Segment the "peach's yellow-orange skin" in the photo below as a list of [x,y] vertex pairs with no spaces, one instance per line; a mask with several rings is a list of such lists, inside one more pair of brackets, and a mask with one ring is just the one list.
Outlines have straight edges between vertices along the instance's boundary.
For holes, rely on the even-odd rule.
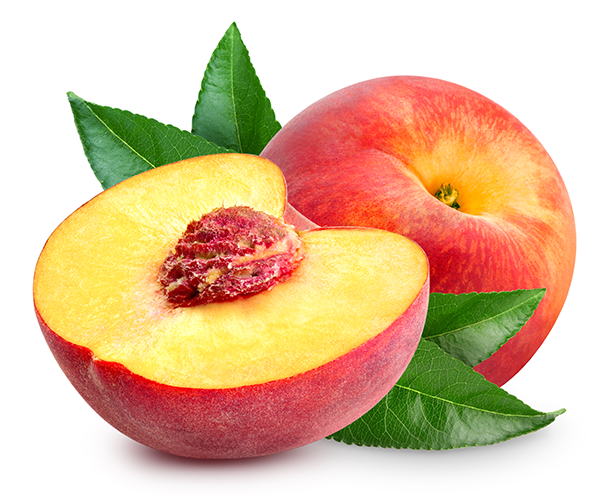
[[[566,299],[574,267],[576,243],[574,218],[568,194],[560,174],[547,152],[526,127],[507,111],[490,100],[461,86],[434,79],[418,77],[389,77],[363,82],[338,91],[313,104],[290,121],[265,148],[262,155],[278,164],[287,179],[289,201],[297,210],[318,225],[351,225],[375,227],[405,235],[418,243],[428,255],[431,268],[431,291],[448,293],[481,292],[535,288],[548,289],[541,304],[528,324],[493,356],[475,369],[500,386],[514,376],[532,357],[552,328]],[[433,196],[447,182],[458,190],[459,210],[446,206]]]

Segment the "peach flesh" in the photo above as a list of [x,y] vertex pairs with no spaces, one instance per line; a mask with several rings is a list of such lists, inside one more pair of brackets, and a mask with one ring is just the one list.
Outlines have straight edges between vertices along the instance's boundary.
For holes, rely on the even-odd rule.
[[351,423],[375,405],[393,386],[410,361],[422,332],[429,291],[425,286],[411,305],[399,319],[378,335],[345,355],[316,369],[288,378],[262,384],[226,389],[198,389],[170,386],[154,382],[133,373],[121,364],[96,359],[90,349],[68,342],[52,331],[37,313],[42,331],[50,348],[62,369],[80,394],[97,413],[120,432],[145,445],[167,453],[191,458],[214,459],[233,459],[254,457],[283,452],[317,441]]
[[[288,185],[290,204],[318,225],[353,225],[379,228],[405,235],[418,243],[430,259],[432,292],[456,293],[510,290],[521,288],[547,288],[546,295],[529,323],[493,356],[475,368],[491,381],[501,386],[516,374],[535,353],[552,328],[566,299],[574,269],[576,242],[574,218],[568,194],[558,170],[540,143],[514,116],[488,99],[463,87],[436,79],[416,77],[389,77],[359,83],[325,97],[297,115],[273,138],[261,155],[275,162],[284,172]],[[434,197],[444,183],[458,191],[458,210],[445,205]]]
[[[157,277],[160,264],[189,221],[218,206],[248,205],[279,217],[285,213],[305,221],[286,205],[284,178],[272,163],[256,157],[224,155],[194,159],[143,174],[111,188],[74,213],[53,233],[39,259],[34,282],[34,302],[41,329],[59,365],[82,396],[104,419],[128,436],[144,444],[169,453],[196,458],[240,458],[280,452],[320,439],[358,418],[390,390],[412,357],[423,327],[428,299],[428,262],[419,247],[405,238],[378,230],[353,228],[316,229],[300,233],[306,256],[287,280],[249,298],[184,308],[172,308],[161,295]],[[212,186],[218,194],[200,196],[190,185]],[[171,209],[174,198],[179,206],[166,224],[154,222]],[[239,177],[254,179],[249,185],[239,185]],[[215,182],[229,186],[226,198]],[[138,200],[142,208],[131,207],[131,200]]]

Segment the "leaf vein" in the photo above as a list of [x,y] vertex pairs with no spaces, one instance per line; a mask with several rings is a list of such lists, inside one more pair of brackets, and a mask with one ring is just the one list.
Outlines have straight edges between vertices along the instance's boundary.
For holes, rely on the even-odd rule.
[[456,402],[442,397],[420,391],[413,388],[396,383],[395,387],[409,391],[419,395],[419,396],[428,398],[442,402],[451,406],[459,407],[498,416],[514,418],[522,418],[526,417],[531,418],[536,418],[540,416],[540,414],[531,415],[515,414],[499,412],[476,407],[474,406]]
[[235,128],[238,145],[238,149],[240,153],[243,153],[241,137],[240,126],[238,118],[238,112],[237,108],[235,87],[234,72],[234,48],[235,38],[232,30],[230,34],[231,41],[230,64],[230,74],[232,107],[233,117],[233,121]]
[[92,114],[106,129],[115,138],[120,142],[127,147],[136,155],[150,166],[150,168],[156,168],[156,166],[145,157],[142,155],[121,137],[96,113],[94,111],[85,100],[80,100],[85,106]]
[[537,296],[526,300],[514,306],[509,309],[504,310],[497,314],[488,317],[476,322],[451,330],[444,331],[434,335],[427,335],[427,339],[439,337],[458,332],[481,325],[507,315],[512,312],[512,311],[537,300]]

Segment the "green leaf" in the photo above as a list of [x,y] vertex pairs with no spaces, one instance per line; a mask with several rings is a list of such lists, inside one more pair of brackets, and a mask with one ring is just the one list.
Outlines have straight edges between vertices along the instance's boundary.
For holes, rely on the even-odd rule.
[[70,91],[68,97],[83,147],[93,171],[104,189],[141,172],[169,163],[192,157],[218,153],[227,153],[227,149],[215,145],[202,138],[177,128],[130,112],[91,103],[82,99]]
[[480,375],[427,340],[422,340],[406,371],[391,391],[372,409],[353,423],[329,437],[337,441],[349,444],[390,448],[401,448],[437,450],[493,444],[535,431],[548,425],[566,410],[544,413],[534,410],[502,389],[487,381]]
[[502,292],[458,294],[460,295],[435,293],[430,294],[430,302],[423,337],[438,344],[443,350],[472,367],[487,359],[522,328],[534,312],[545,294],[545,289],[533,289]]
[[275,118],[275,114],[257,76],[237,26],[233,23],[222,38],[214,52],[203,77],[192,123],[192,133],[219,145],[241,153],[259,154],[270,140],[281,127]]

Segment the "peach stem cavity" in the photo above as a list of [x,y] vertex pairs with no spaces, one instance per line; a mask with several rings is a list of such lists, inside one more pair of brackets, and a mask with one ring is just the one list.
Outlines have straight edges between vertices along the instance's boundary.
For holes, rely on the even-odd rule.
[[172,307],[190,307],[215,302],[231,301],[239,297],[247,297],[270,289],[288,278],[303,258],[301,240],[294,227],[271,215],[244,206],[236,206],[216,209],[197,220],[189,223],[185,231],[160,268],[159,283],[168,302]]
[[434,196],[443,203],[448,206],[457,210],[461,207],[460,206],[457,201],[459,193],[457,189],[452,186],[452,185],[448,183],[442,185],[435,194]]

